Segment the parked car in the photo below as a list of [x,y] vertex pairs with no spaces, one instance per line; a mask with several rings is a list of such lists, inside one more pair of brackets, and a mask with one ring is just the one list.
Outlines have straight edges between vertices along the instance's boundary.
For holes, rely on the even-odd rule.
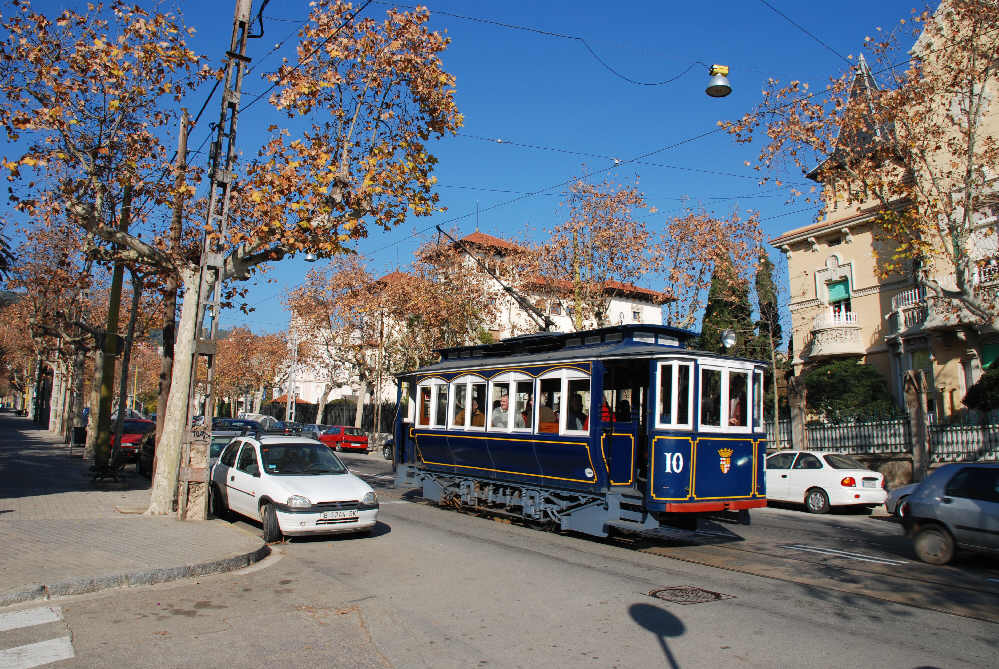
[[272,416],[256,413],[241,412],[237,415],[237,419],[250,420],[256,422],[259,426],[260,430],[264,432],[276,432],[281,422]]
[[999,552],[999,464],[971,463],[953,463],[941,467],[930,474],[907,498],[903,515],[903,522],[907,535],[912,538],[915,552],[919,559],[930,564],[942,565],[952,561],[958,548]]
[[[152,421],[126,418],[123,422],[123,429],[120,448],[122,461],[129,462],[136,460],[139,448],[139,444],[145,435],[155,431],[156,424]],[[111,439],[111,445],[113,449],[116,444],[115,436],[112,432]]]
[[385,460],[392,460],[394,455],[394,439],[390,438],[382,445],[382,454]]
[[247,436],[235,439],[224,449],[218,462],[211,470],[211,507],[214,515],[223,517],[230,511],[261,522],[264,541],[275,541],[283,535],[302,535],[370,531],[375,525],[379,507],[376,494],[370,485],[348,471],[345,465],[324,445],[295,436],[266,435],[256,438]]
[[780,451],[766,459],[766,492],[768,500],[801,503],[812,513],[827,513],[832,506],[862,505],[870,508],[884,503],[887,495],[882,474],[869,469],[848,455],[810,451]]
[[330,426],[327,430],[320,435],[320,441],[339,452],[344,451],[360,451],[365,453],[369,453],[369,447],[368,438],[364,431],[360,428],[345,426]]
[[320,436],[323,432],[331,427],[331,426],[319,424],[306,424],[303,425],[300,433],[301,435],[318,441]]
[[279,425],[276,429],[282,432],[286,435],[299,435],[302,430],[302,424],[294,421],[284,421],[279,423]]
[[896,519],[901,520],[905,501],[919,485],[919,483],[911,483],[899,487],[889,491],[885,501],[885,507],[888,514],[894,516]]

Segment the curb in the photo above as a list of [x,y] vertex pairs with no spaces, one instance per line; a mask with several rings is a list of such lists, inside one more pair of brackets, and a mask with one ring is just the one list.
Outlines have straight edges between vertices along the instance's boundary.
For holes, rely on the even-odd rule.
[[190,577],[233,571],[244,568],[267,557],[272,552],[268,545],[262,545],[254,551],[231,557],[178,567],[162,568],[123,573],[97,577],[72,579],[50,584],[33,584],[21,590],[0,593],[0,607],[36,600],[47,600],[52,598],[90,593],[113,588],[158,584]]

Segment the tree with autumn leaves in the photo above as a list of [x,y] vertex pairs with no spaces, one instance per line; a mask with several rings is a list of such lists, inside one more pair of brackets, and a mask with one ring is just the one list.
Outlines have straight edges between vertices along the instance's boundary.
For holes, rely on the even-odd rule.
[[[166,277],[178,277],[186,295],[196,294],[201,233],[218,236],[220,230],[207,230],[203,219],[185,218],[182,236],[171,236],[167,216],[154,216],[193,186],[166,177],[171,174],[170,155],[163,138],[180,113],[173,106],[212,73],[202,68],[203,59],[186,47],[186,30],[176,17],[115,2],[79,13],[67,10],[52,20],[25,2],[16,2],[2,23],[10,37],[1,46],[0,121],[22,154],[5,160],[12,179],[23,187],[14,197],[22,212],[41,221],[64,217],[102,242],[106,258],[142,265]],[[456,131],[461,121],[453,100],[453,77],[444,71],[439,57],[448,40],[426,28],[427,11],[387,11],[383,20],[354,18],[349,4],[335,0],[313,2],[309,21],[300,31],[296,58],[271,76],[270,105],[288,117],[295,131],[276,126],[234,189],[233,222],[225,239],[218,239],[226,260],[221,281],[247,277],[255,266],[291,252],[306,250],[329,256],[343,252],[345,242],[365,236],[369,225],[387,228],[398,224],[409,214],[429,214],[435,206],[432,171],[435,160],[426,147],[427,139]],[[149,513],[169,513],[173,502],[190,377],[190,365],[176,364],[174,369]],[[189,299],[182,302],[176,360],[191,360],[197,324],[197,306]],[[130,229],[123,229],[115,216],[128,193],[132,201]]]
[[[805,192],[798,195],[821,204],[827,211],[835,202],[876,207],[881,234],[892,242],[890,252],[878,255],[880,274],[912,275],[926,291],[930,309],[927,327],[967,324],[985,328],[999,323],[999,301],[995,292],[981,288],[977,277],[985,260],[976,252],[995,244],[996,226],[988,223],[995,200],[994,176],[999,170],[999,109],[995,104],[999,60],[999,7],[983,0],[943,0],[935,12],[926,11],[904,20],[892,31],[878,31],[865,39],[867,52],[853,68],[831,78],[827,86],[818,90],[799,80],[785,84],[771,79],[759,107],[739,120],[721,124],[741,142],[763,138],[757,168],[767,170],[764,180],[779,179],[789,170],[807,174],[823,185],[821,199]],[[908,49],[910,39],[916,40],[907,59],[897,62],[900,48]]]

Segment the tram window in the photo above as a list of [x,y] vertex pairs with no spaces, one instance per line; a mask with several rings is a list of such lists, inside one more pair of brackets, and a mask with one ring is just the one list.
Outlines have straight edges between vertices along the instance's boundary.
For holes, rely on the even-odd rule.
[[471,383],[471,399],[472,413],[468,427],[475,429],[481,429],[485,427],[486,390],[486,383]]
[[510,409],[509,402],[509,384],[493,384],[492,391],[489,425],[491,429],[509,430]]
[[671,424],[674,422],[673,415],[673,399],[674,365],[670,364],[665,364],[660,366],[659,411],[659,415],[658,422],[662,424]]
[[589,420],[588,411],[590,403],[590,380],[586,379],[569,379],[567,392],[568,400],[568,409],[566,417],[566,431],[584,431],[589,429]]
[[660,364],[659,393],[659,411],[657,419],[658,425],[688,429],[691,422],[690,410],[691,404],[691,364],[687,362],[675,362]]
[[681,364],[677,366],[678,377],[677,388],[677,405],[676,422],[678,425],[689,426],[691,423],[690,410],[691,384],[691,366],[688,364]]
[[538,433],[555,434],[559,432],[559,414],[561,402],[561,379],[557,378],[541,379],[539,383],[540,393],[540,404],[538,414]]
[[700,423],[704,426],[721,427],[721,380],[722,374],[720,370],[702,368],[700,388],[701,392],[700,405]]
[[519,381],[515,383],[515,388],[514,427],[518,429],[531,429],[533,426],[533,395],[534,385],[532,381]]
[[436,388],[437,393],[433,423],[434,426],[442,427],[446,425],[446,420],[448,401],[448,385],[437,385]]
[[463,383],[454,384],[453,397],[453,403],[452,426],[458,428],[464,428],[466,424],[467,384]]
[[430,422],[431,390],[431,386],[423,386],[419,388],[419,416],[418,425],[423,426],[428,426]]
[[746,427],[748,419],[748,384],[749,376],[748,372],[730,370],[728,387],[729,397],[728,426]]
[[753,390],[752,394],[753,400],[753,425],[760,428],[763,424],[763,419],[764,413],[763,408],[763,373],[755,370],[753,378]]

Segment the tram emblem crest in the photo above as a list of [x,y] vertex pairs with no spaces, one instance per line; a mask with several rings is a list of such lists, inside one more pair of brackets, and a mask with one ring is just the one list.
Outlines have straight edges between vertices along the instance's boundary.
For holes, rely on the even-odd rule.
[[731,457],[733,453],[732,449],[724,448],[717,451],[720,457],[720,468],[723,474],[727,474],[729,472],[731,465]]

